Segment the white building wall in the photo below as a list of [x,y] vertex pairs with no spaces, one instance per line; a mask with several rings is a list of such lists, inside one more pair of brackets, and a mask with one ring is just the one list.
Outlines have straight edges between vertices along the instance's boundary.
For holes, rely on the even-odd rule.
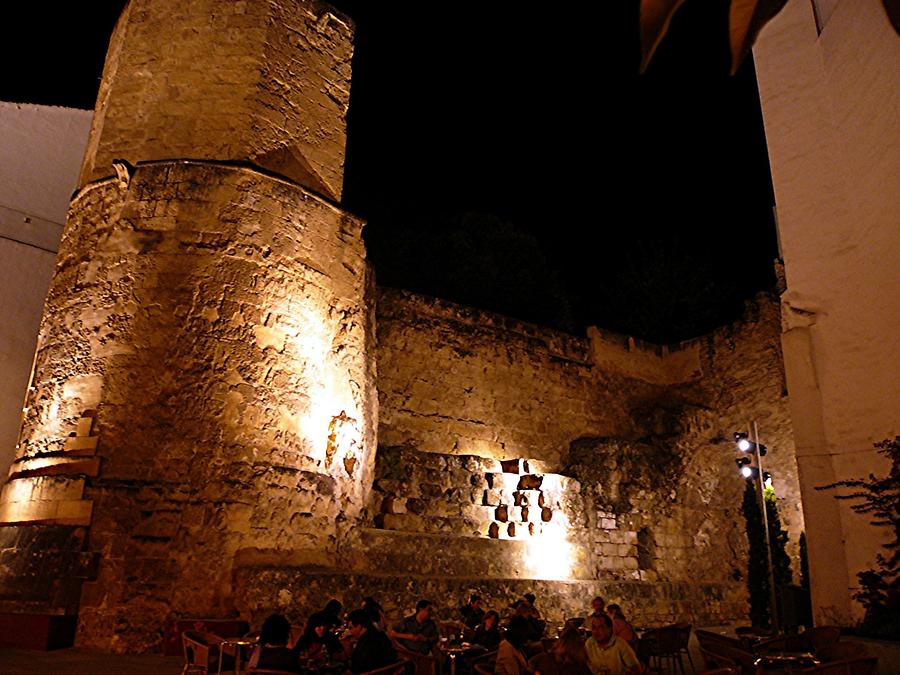
[[91,121],[92,112],[64,108],[0,102],[0,476],[5,476],[14,455],[25,391],[28,382],[43,305],[55,264],[57,247],[62,230],[70,197],[75,187]]
[[849,623],[862,617],[861,607],[851,600],[859,571],[873,567],[875,556],[888,533],[868,524],[869,519],[852,512],[848,503],[835,501],[833,492],[813,489],[836,480],[886,474],[889,464],[874,451],[873,443],[900,434],[900,141],[900,39],[890,25],[879,0],[839,0],[830,3],[819,35],[811,0],[792,0],[763,32],[754,52],[773,178],[788,289],[783,297],[784,351],[808,537],[813,594],[817,623]]

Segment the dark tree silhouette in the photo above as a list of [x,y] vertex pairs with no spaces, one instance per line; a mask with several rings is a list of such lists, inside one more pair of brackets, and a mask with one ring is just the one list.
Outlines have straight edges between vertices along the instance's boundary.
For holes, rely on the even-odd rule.
[[[748,575],[747,579],[750,605],[750,619],[753,626],[766,627],[771,626],[770,606],[771,590],[769,579],[769,564],[766,549],[763,521],[755,486],[754,479],[747,479],[744,494],[742,508],[746,521],[749,548]],[[788,534],[781,526],[774,490],[765,489],[765,502],[776,588],[788,585],[792,582],[792,573],[790,559],[786,552]],[[777,612],[781,614],[780,597],[775,597],[778,603]]]
[[411,226],[375,229],[365,237],[369,255],[374,264],[379,284],[407,289],[568,331],[573,329],[572,315],[568,298],[556,272],[550,268],[537,240],[496,216],[468,213],[446,217],[415,227]]

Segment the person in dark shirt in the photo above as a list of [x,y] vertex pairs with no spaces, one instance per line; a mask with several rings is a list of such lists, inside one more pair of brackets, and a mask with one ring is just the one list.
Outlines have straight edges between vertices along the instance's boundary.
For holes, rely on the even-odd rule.
[[350,672],[355,673],[361,673],[377,669],[391,664],[399,660],[396,652],[387,635],[373,627],[371,616],[366,610],[358,609],[351,612],[348,616],[351,638],[355,642],[350,661]]
[[478,595],[472,594],[467,605],[461,606],[459,611],[465,626],[470,629],[475,629],[481,622],[486,613],[481,607],[481,599]]
[[401,647],[420,654],[430,654],[440,636],[438,626],[432,618],[433,610],[433,604],[428,600],[420,600],[417,604],[415,613],[398,622],[389,633],[390,637],[396,640]]
[[276,614],[268,617],[263,624],[260,634],[259,641],[252,654],[248,663],[248,668],[270,669],[294,672],[299,672],[299,666],[296,652],[287,646],[290,634],[290,624],[284,616]]
[[489,651],[496,649],[500,642],[499,621],[499,615],[495,610],[490,610],[484,614],[482,621],[475,630],[473,641],[473,645],[478,645]]

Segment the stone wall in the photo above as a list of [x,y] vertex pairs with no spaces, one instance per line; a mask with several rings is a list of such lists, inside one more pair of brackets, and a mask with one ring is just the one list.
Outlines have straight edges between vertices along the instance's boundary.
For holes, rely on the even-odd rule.
[[[270,550],[290,552],[295,561],[331,562],[342,531],[366,506],[371,478],[376,404],[372,363],[365,358],[372,338],[367,272],[358,221],[292,184],[245,169],[181,162],[142,165],[125,181],[114,179],[88,186],[73,202],[40,334],[34,379],[13,478],[4,488],[2,512],[5,523],[48,522],[90,526],[87,550],[101,554],[98,579],[83,586],[78,637],[82,644],[109,649],[143,649],[156,643],[166,617],[233,613],[232,562],[239,557],[263,556]],[[63,485],[39,499],[25,488],[52,472]],[[83,486],[75,496],[67,486]]]
[[[764,461],[774,475],[782,518],[788,532],[795,573],[799,573],[798,541],[803,525],[779,345],[779,315],[775,299],[762,296],[748,305],[745,319],[706,337],[670,347],[643,344],[595,329],[584,340],[444,302],[383,288],[378,311],[379,357],[380,445],[372,507],[375,527],[396,533],[426,532],[453,538],[451,550],[464,552],[448,560],[431,537],[408,549],[442,561],[441,574],[459,573],[473,578],[605,580],[654,583],[715,584],[724,609],[717,617],[738,619],[745,613],[746,537],[740,508],[744,484],[736,470],[732,434],[756,421],[769,452]],[[560,550],[560,537],[547,539],[543,528],[558,522],[569,554],[541,562],[529,550]],[[392,545],[375,549],[373,567],[396,569],[406,549]],[[487,566],[453,561],[485,557],[472,537],[511,540],[496,543]],[[540,485],[554,485],[555,493],[541,494]],[[371,555],[371,540],[356,557]]]
[[469,454],[500,459],[527,457],[558,467],[571,440],[581,435],[634,437],[639,434],[620,395],[622,378],[593,368],[588,340],[484,312],[408,293],[382,289],[378,303],[379,443],[385,446],[410,445],[427,452]]
[[80,185],[111,175],[112,160],[123,159],[132,162],[180,158],[246,162],[278,173],[322,196],[338,201],[341,195],[352,53],[352,28],[350,22],[324,3],[313,0],[242,1],[224,2],[217,0],[131,0],[119,21],[110,43]]

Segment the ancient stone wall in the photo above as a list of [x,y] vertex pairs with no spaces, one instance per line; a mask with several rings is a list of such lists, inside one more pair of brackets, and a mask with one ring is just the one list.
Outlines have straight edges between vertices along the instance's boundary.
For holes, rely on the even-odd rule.
[[581,435],[635,437],[639,433],[623,402],[621,378],[593,368],[587,340],[484,312],[408,293],[382,289],[378,305],[379,443],[384,446],[410,445],[427,452],[470,454],[500,459],[526,457],[558,467],[571,441]]
[[[3,516],[6,523],[48,522],[90,525],[87,550],[101,554],[98,580],[85,584],[80,607],[80,643],[110,649],[140,649],[155,644],[167,616],[233,613],[232,567],[236,559],[262,557],[274,549],[296,561],[331,562],[341,532],[366,506],[371,478],[376,403],[372,365],[367,359],[371,304],[359,222],[294,185],[245,169],[178,161],[140,166],[128,181],[108,180],[87,187],[73,202],[40,334],[34,381],[13,478],[4,488]],[[26,488],[51,472],[62,475],[55,493],[38,497]]]
[[110,44],[87,152],[82,169],[81,185],[110,175],[112,160],[123,159],[131,162],[182,158],[248,162],[273,171],[330,199],[339,200],[341,194],[352,54],[352,28],[349,21],[326,4],[312,0],[223,1],[215,0],[131,0],[123,13]]

